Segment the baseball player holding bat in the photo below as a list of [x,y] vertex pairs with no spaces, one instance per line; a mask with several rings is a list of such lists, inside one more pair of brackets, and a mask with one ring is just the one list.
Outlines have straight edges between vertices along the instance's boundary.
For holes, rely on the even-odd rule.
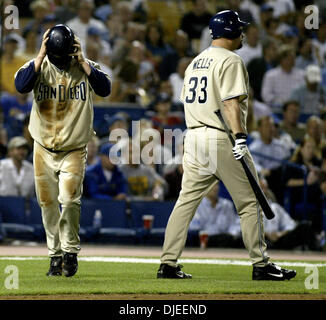
[[77,255],[80,250],[79,228],[80,210],[80,201],[86,163],[86,145],[94,134],[93,127],[93,92],[103,97],[110,94],[111,86],[109,76],[100,70],[99,66],[94,62],[84,58],[80,42],[71,29],[64,25],[58,25],[45,32],[40,50],[36,58],[28,62],[18,70],[15,76],[15,84],[18,91],[22,93],[33,91],[34,97],[29,126],[29,130],[34,140],[34,171],[37,199],[42,211],[42,217],[46,234],[48,250],[50,258],[50,267],[47,276],[61,276],[63,272],[66,277],[72,276],[77,272],[78,266]]
[[[157,273],[157,278],[168,278],[185,279],[193,277],[182,271],[177,262],[185,245],[189,225],[201,200],[207,193],[219,180],[223,181],[233,200],[240,218],[243,241],[248,252],[253,266],[252,280],[282,280],[294,278],[297,271],[284,269],[270,262],[264,238],[264,232],[262,211],[240,160],[244,158],[250,170],[257,179],[257,175],[252,158],[246,145],[247,134],[246,127],[249,88],[247,71],[241,58],[234,51],[242,47],[243,29],[247,24],[241,20],[236,12],[229,10],[218,12],[209,22],[209,27],[213,41],[211,46],[195,57],[186,70],[184,80],[184,84],[180,99],[184,104],[186,122],[188,130],[184,142],[184,146],[182,190],[167,224],[160,267]],[[225,128],[215,113],[218,109],[222,113],[235,140],[234,147],[229,139]]]

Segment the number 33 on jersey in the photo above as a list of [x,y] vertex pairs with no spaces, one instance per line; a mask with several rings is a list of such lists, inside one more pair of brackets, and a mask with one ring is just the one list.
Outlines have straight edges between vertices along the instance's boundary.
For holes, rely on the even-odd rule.
[[214,113],[216,110],[224,108],[223,101],[235,97],[239,97],[241,112],[241,120],[243,128],[246,128],[247,108],[249,89],[249,83],[248,74],[242,59],[238,55],[233,52],[220,47],[215,47],[211,46],[200,54],[190,63],[185,72],[184,85],[181,94],[180,99],[184,104],[184,108],[187,127],[192,128],[199,127],[205,125],[223,129],[218,119]]

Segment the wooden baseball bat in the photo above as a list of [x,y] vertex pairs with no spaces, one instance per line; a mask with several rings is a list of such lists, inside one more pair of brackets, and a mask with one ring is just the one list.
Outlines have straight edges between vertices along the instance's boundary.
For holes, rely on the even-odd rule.
[[[238,161],[240,161],[246,174],[253,191],[267,219],[273,219],[275,215],[274,214],[267,200],[265,195],[262,190],[255,177],[252,173],[244,157],[243,157]],[[224,129],[228,136],[230,140],[233,147],[235,144],[234,138],[232,137],[231,133],[224,120],[220,110],[215,111],[215,112],[222,124],[224,128]]]

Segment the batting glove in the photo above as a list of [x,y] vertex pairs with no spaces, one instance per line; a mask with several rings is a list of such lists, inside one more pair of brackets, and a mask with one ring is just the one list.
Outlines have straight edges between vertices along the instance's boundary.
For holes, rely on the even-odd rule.
[[248,154],[248,149],[246,143],[247,139],[247,135],[244,133],[237,133],[236,135],[235,146],[232,148],[233,154],[236,160],[240,160],[247,152]]

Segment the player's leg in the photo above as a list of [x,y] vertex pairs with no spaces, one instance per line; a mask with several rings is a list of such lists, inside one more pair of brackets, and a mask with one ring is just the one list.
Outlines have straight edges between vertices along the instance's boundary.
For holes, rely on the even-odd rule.
[[59,199],[62,209],[59,226],[61,243],[62,250],[66,252],[78,253],[80,249],[79,228],[81,196],[82,194],[82,187],[86,165],[86,148],[75,150],[67,153],[61,163],[59,174]]
[[[235,160],[230,142],[225,134],[221,133],[224,137],[223,141],[219,141],[218,161],[217,172],[228,190],[233,200],[240,218],[243,241],[249,253],[252,263],[258,266],[263,266],[267,264],[269,259],[266,251],[267,247],[265,243],[263,221],[263,214],[252,189],[249,183],[240,161]],[[246,158],[248,164],[253,173],[257,176],[251,156],[250,154]]]
[[[185,140],[184,149],[183,168],[184,170],[182,182],[182,189],[179,195],[178,199],[169,219],[166,229],[162,255],[161,258],[161,263],[169,265],[173,267],[177,266],[177,262],[184,248],[187,237],[189,225],[193,217],[200,202],[217,180],[212,174],[202,175],[201,170],[204,166],[201,160],[196,155],[195,150],[203,148],[205,145],[205,131],[196,134],[195,130],[192,130],[187,133]],[[203,150],[198,150],[199,154]]]
[[80,199],[82,194],[82,187],[86,165],[86,148],[82,148],[68,153],[62,160],[59,175],[59,199],[62,209],[59,224],[59,228],[62,252],[64,252],[64,267],[63,269],[65,276],[72,276],[76,273],[78,266],[77,259],[77,255],[80,250],[79,225],[80,217],[80,207],[81,203]]
[[51,154],[38,143],[34,142],[34,153],[33,158],[36,193],[38,202],[41,208],[43,224],[45,229],[49,256],[54,257],[61,256],[61,247],[59,235],[59,226],[60,212],[58,198],[58,177],[57,179],[55,164]]

